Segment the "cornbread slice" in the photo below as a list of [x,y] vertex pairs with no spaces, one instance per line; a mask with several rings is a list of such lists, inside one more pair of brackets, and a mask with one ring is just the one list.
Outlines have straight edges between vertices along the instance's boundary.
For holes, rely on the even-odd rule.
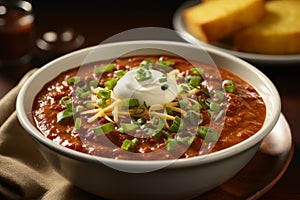
[[269,54],[293,54],[300,53],[300,0],[274,0],[272,1],[268,1],[265,3],[267,14],[265,18],[260,22],[252,26],[245,29],[234,34],[234,44],[235,48],[239,51],[256,53]]
[[257,22],[262,19],[265,13],[264,0],[212,0],[200,3],[183,11],[183,17],[188,31],[193,35],[201,40],[205,42],[212,42],[221,39],[230,35],[234,32],[241,29],[253,24]]

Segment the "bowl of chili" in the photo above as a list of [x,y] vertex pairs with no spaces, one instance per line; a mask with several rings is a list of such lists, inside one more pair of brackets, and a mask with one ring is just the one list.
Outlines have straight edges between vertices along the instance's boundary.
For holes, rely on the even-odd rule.
[[248,163],[257,151],[261,142],[275,125],[281,112],[280,99],[277,89],[265,75],[252,65],[231,55],[206,47],[201,47],[185,43],[164,41],[128,41],[99,45],[72,52],[48,63],[31,76],[21,89],[17,99],[17,113],[20,123],[36,143],[38,149],[55,169],[75,185],[91,193],[110,199],[138,199],[142,198],[179,199],[195,197],[227,181]]

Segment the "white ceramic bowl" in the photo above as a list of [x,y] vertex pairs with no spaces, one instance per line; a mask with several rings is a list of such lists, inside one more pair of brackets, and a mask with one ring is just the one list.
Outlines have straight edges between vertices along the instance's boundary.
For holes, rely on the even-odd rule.
[[86,62],[101,60],[121,56],[125,51],[129,55],[137,55],[171,53],[195,58],[206,59],[207,54],[203,53],[203,49],[194,45],[185,43],[161,41],[131,41],[101,45],[80,50],[61,57],[45,65],[29,78],[20,91],[17,101],[17,115],[22,125],[36,142],[38,149],[55,169],[75,185],[87,191],[105,198],[114,199],[185,199],[199,195],[211,189],[228,180],[247,164],[257,151],[262,140],[274,127],[279,117],[281,110],[281,104],[279,95],[275,87],[267,77],[253,66],[240,59],[213,49],[205,47],[212,59],[208,58],[207,62],[214,62],[218,65],[238,75],[252,85],[259,93],[266,104],[266,120],[261,130],[248,139],[229,148],[203,156],[169,161],[140,161],[118,160],[93,156],[72,150],[56,144],[42,135],[35,127],[31,114],[33,100],[44,84],[53,79],[62,72]]

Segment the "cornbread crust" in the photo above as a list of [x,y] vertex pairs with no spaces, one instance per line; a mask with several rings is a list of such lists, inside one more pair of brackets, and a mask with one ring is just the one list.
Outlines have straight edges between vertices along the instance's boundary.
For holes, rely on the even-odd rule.
[[252,26],[245,29],[234,34],[234,42],[235,50],[246,52],[268,54],[293,54],[300,53],[300,0],[274,0],[272,1],[267,1],[265,5],[267,13],[266,17],[260,22]]
[[253,24],[257,22],[262,19],[265,14],[264,0],[214,0],[212,1],[206,1],[199,4],[183,11],[183,18],[186,24],[188,31],[193,35],[201,40],[205,42],[213,42],[228,36],[234,32]]

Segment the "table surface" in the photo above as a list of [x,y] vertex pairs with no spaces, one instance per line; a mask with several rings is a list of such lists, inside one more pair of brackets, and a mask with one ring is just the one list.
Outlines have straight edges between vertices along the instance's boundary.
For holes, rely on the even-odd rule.
[[[103,2],[99,4],[102,1],[89,0],[84,3],[71,3],[56,0],[48,1],[42,1],[32,0],[35,11],[36,21],[36,30],[37,36],[46,31],[57,30],[64,27],[70,27],[83,35],[85,39],[80,48],[96,45],[114,35],[127,30],[142,27],[160,27],[172,29],[172,21],[173,15],[177,8],[184,2],[183,0],[163,1],[154,0],[134,1],[119,1]],[[299,121],[300,105],[300,88],[298,70],[300,63],[299,64],[276,66],[257,64],[253,64],[259,69],[267,75],[277,88],[281,96],[282,104],[282,112],[286,118],[291,128],[294,145],[294,154],[289,166],[278,182],[265,194],[260,199],[268,200],[279,199],[300,199],[300,190],[297,182],[300,178],[300,159],[297,159],[300,153],[300,125]],[[4,67],[0,68],[0,98],[6,94],[20,79],[30,68],[39,67],[60,54],[56,54],[50,58],[36,59],[28,65],[8,68]]]

